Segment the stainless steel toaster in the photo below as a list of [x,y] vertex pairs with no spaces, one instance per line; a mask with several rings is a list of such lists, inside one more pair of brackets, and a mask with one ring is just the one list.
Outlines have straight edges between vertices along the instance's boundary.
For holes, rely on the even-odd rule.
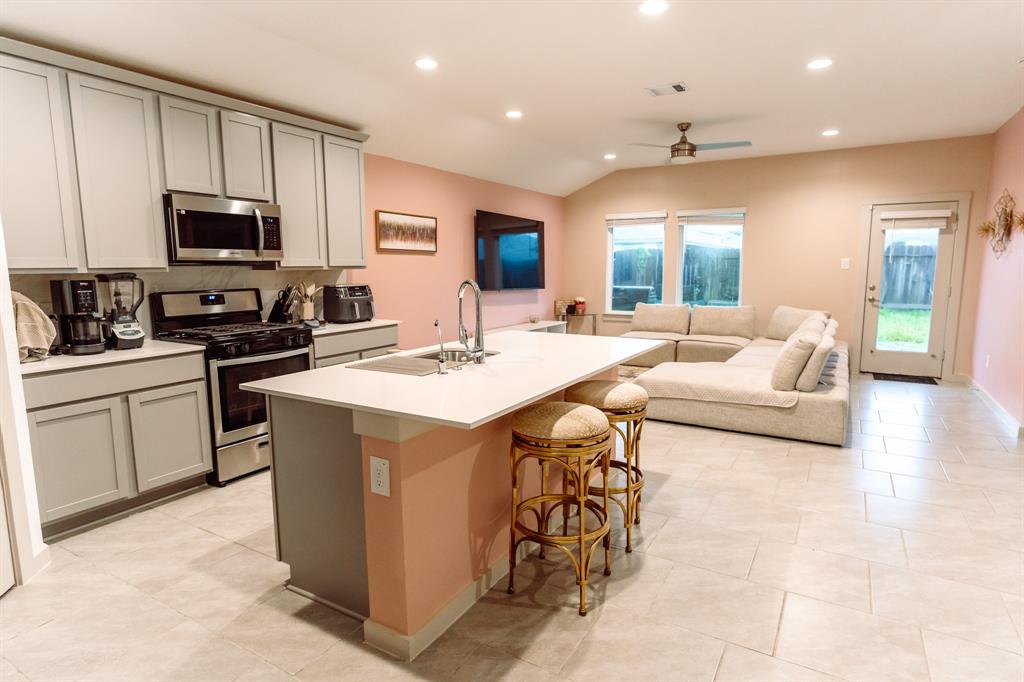
[[326,322],[335,323],[352,323],[372,320],[374,316],[374,307],[372,291],[368,285],[348,284],[350,285],[324,286],[323,291],[323,317]]

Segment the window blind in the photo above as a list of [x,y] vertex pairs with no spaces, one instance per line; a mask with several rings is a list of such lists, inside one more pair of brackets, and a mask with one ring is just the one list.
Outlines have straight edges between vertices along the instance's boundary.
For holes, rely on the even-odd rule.
[[610,214],[606,215],[606,223],[609,228],[616,227],[624,227],[640,225],[646,225],[654,223],[664,223],[667,217],[667,211],[652,211],[650,212],[642,212],[615,214]]

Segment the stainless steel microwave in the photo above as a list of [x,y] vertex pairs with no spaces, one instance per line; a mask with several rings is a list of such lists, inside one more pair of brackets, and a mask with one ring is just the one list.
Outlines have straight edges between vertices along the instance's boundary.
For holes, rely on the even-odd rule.
[[190,263],[217,262],[245,264],[280,261],[283,257],[280,207],[276,204],[169,193],[164,196],[167,221],[170,263]]

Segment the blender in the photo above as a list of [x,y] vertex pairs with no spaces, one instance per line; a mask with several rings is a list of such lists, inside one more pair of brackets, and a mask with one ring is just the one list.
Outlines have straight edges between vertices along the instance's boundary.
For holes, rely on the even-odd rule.
[[144,300],[144,282],[133,273],[122,272],[97,276],[98,280],[108,284],[110,308],[107,312],[106,344],[109,349],[121,350],[141,347],[145,339],[145,334],[135,314]]

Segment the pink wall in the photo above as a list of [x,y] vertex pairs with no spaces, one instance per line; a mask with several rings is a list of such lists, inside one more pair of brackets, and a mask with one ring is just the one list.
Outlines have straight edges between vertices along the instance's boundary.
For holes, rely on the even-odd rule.
[[[373,287],[377,317],[401,320],[400,345],[407,348],[429,344],[436,341],[432,320],[440,318],[446,341],[457,338],[457,288],[462,279],[474,277],[474,214],[479,209],[542,220],[545,224],[545,289],[540,291],[490,292],[484,294],[485,329],[525,322],[532,314],[551,320],[553,299],[566,296],[562,290],[563,226],[564,202],[562,198],[477,179],[368,153],[365,157],[365,193],[367,216],[368,268],[350,273],[350,281],[369,284]],[[438,217],[438,250],[436,255],[377,253],[374,216],[377,209]],[[472,320],[471,304],[466,303],[466,312]]]
[[[973,379],[1019,422],[1024,425],[1024,233],[1016,231],[1007,249],[998,260],[986,243],[983,249],[978,293],[973,356]],[[993,205],[1006,188],[1017,202],[1017,213],[1024,212],[1024,109],[1021,109],[995,133],[989,194],[985,206],[985,219],[994,217]],[[975,240],[982,243],[983,237],[971,236]]]

